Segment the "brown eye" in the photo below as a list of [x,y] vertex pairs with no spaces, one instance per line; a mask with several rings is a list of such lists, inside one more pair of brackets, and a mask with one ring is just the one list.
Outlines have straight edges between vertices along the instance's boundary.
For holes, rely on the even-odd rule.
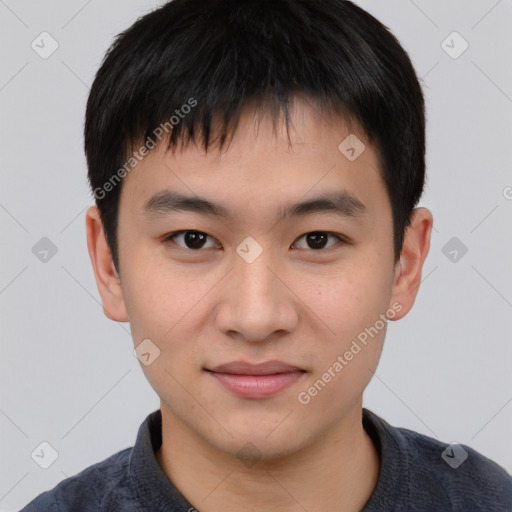
[[[332,247],[332,246],[336,245],[337,241],[342,241],[340,236],[327,232],[313,231],[302,236],[297,240],[305,239],[307,247],[297,247],[301,249],[320,250]],[[328,246],[329,238],[338,239],[329,245]],[[299,245],[296,242],[295,246]]]
[[[179,246],[185,249],[196,250],[205,249],[207,248],[218,247],[213,238],[205,233],[198,231],[189,230],[187,231],[181,231],[174,233],[167,237],[166,236],[166,241],[171,240]],[[211,239],[210,245],[207,245],[207,239]]]

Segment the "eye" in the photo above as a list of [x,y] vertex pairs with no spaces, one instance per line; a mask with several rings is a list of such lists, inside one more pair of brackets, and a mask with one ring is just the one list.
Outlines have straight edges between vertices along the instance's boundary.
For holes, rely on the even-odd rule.
[[[202,249],[206,249],[215,247],[220,248],[220,245],[215,243],[215,239],[203,232],[191,230],[185,230],[173,233],[164,238],[164,242],[171,241],[183,248],[196,251]],[[210,245],[206,244],[207,239],[212,239]]]
[[[301,236],[298,240],[305,239],[307,247],[297,247],[300,249],[320,250],[333,247],[337,243],[328,244],[329,237],[332,237],[343,243],[349,243],[341,237],[332,233],[327,232],[315,231],[316,232],[311,232]],[[296,248],[299,244],[295,241],[294,245]]]

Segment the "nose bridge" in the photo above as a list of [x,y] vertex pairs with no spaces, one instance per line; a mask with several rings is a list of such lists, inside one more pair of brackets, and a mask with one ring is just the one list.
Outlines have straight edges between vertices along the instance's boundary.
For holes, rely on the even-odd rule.
[[241,257],[235,262],[234,269],[236,280],[236,290],[237,302],[244,316],[260,317],[265,318],[273,311],[281,293],[278,289],[280,284],[273,273],[269,269],[272,263],[269,251],[264,251],[258,258],[253,261],[246,261]]
[[230,275],[231,283],[229,295],[225,297],[218,319],[219,328],[226,333],[230,331],[236,331],[244,338],[251,341],[260,341],[266,339],[276,331],[291,330],[297,321],[297,316],[293,303],[285,286],[275,275],[279,273],[272,257],[271,251],[265,251],[258,249],[249,241],[247,246],[243,243],[238,247],[233,264],[233,269]]
[[275,278],[269,268],[276,263],[270,248],[261,246],[253,237],[247,237],[238,245],[234,259],[234,271],[237,279],[241,285],[247,287],[255,294],[255,298],[258,299],[260,294],[264,294],[274,285],[271,281]]
[[244,296],[249,296],[254,299],[248,303],[262,302],[269,305],[275,296],[277,286],[275,274],[269,270],[270,264],[269,258],[265,258],[261,256],[255,261],[250,263],[240,260],[236,263],[234,269],[237,282],[237,290]]

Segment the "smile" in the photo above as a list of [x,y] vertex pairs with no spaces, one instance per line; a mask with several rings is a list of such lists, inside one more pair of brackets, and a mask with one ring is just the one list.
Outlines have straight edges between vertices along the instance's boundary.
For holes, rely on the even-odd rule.
[[255,365],[239,361],[218,366],[212,369],[205,369],[206,372],[227,390],[239,397],[250,399],[262,399],[274,396],[291,386],[303,377],[306,371],[300,368],[278,361],[272,361]]

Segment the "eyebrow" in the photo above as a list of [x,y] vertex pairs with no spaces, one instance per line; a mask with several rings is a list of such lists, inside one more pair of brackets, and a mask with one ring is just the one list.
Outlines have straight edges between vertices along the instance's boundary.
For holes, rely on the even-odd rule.
[[[278,219],[281,220],[292,217],[309,215],[315,213],[334,213],[340,216],[352,218],[359,220],[367,214],[367,207],[358,199],[346,191],[333,191],[323,193],[311,199],[285,205],[278,210]],[[167,190],[154,195],[144,203],[143,210],[144,216],[150,219],[162,217],[172,212],[188,211],[204,215],[209,215],[221,218],[230,218],[234,217],[230,210],[218,203],[196,196],[189,196]]]

